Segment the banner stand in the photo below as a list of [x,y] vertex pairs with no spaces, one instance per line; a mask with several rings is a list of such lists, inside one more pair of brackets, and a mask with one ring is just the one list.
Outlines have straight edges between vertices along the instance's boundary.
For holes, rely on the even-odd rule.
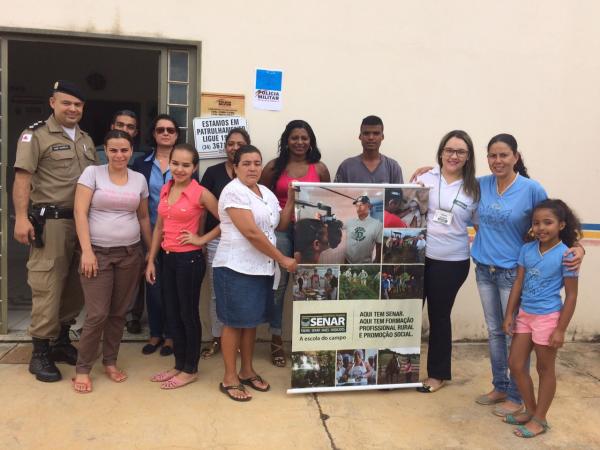
[[410,388],[419,387],[421,331],[425,253],[427,233],[426,224],[429,189],[418,185],[313,183],[294,182],[295,194],[294,256],[299,265],[292,282],[293,313],[291,389],[286,390],[288,394],[385,389]]

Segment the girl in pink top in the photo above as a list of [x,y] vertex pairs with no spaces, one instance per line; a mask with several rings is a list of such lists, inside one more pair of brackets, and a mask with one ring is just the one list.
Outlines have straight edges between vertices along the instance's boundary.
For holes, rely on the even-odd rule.
[[165,306],[167,321],[172,334],[175,363],[174,368],[154,375],[150,381],[161,382],[161,389],[173,389],[181,387],[196,380],[200,355],[200,346],[202,333],[199,315],[199,301],[201,285],[205,270],[205,262],[201,247],[220,234],[220,228],[216,227],[208,233],[203,235],[199,234],[199,227],[207,209],[217,218],[217,200],[210,192],[192,179],[192,175],[197,168],[199,159],[198,154],[194,147],[188,144],[178,144],[172,150],[169,159],[169,168],[173,179],[162,188],[158,207],[158,217],[154,230],[146,270],[146,280],[153,285],[156,280],[156,270],[154,261],[161,250],[161,288]]
[[[281,208],[285,207],[289,182],[294,181],[317,182],[330,182],[330,174],[325,164],[320,161],[321,154],[317,146],[316,137],[310,125],[302,120],[293,120],[287,124],[279,142],[279,153],[277,158],[270,161],[263,170],[260,183],[266,186],[274,192],[279,201]],[[269,310],[270,329],[272,334],[271,349],[271,357],[273,365],[285,368],[286,362],[281,340],[282,328],[283,303],[289,275],[287,271],[282,270],[280,282],[274,297],[274,301]],[[286,256],[291,257],[294,253],[294,226],[292,222],[287,231],[276,232],[277,248]]]

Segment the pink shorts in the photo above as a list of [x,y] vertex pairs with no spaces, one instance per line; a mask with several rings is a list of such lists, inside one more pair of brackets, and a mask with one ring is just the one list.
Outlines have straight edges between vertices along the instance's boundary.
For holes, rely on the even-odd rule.
[[531,334],[533,343],[540,345],[549,345],[549,339],[553,331],[556,329],[560,315],[560,311],[547,314],[531,314],[519,309],[519,311],[515,321],[514,333],[525,334]]

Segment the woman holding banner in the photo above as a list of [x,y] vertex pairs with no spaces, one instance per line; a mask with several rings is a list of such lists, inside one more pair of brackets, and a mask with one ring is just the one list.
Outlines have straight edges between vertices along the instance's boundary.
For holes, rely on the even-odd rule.
[[[278,270],[277,263],[285,270],[292,272],[296,270],[297,264],[295,260],[285,255],[275,247],[275,230],[287,229],[291,221],[294,205],[294,193],[290,185],[288,189],[289,200],[283,210],[274,194],[258,182],[262,171],[262,157],[260,151],[252,145],[244,145],[235,154],[233,164],[236,176],[223,190],[220,197],[218,212],[221,222],[221,237],[213,263],[213,275],[217,306],[217,316],[224,325],[221,337],[221,342],[225,373],[219,389],[234,401],[249,401],[252,397],[245,386],[261,392],[269,390],[271,386],[254,371],[252,359],[257,326],[266,321],[268,305],[272,301],[275,276]],[[238,375],[236,365],[238,348],[241,354],[241,367]]]
[[[286,206],[288,195],[288,186],[291,181],[318,182],[330,182],[330,174],[325,164],[320,161],[321,154],[317,146],[316,137],[310,125],[302,120],[294,120],[289,122],[281,136],[279,143],[278,157],[267,163],[262,174],[261,182],[275,193],[281,208]],[[282,327],[283,303],[288,280],[288,275],[286,271],[282,271],[282,275],[269,311],[269,322],[272,335],[271,348],[271,357],[273,365],[285,368],[286,360],[281,337]],[[294,256],[294,242],[293,223],[287,228],[277,232],[277,248],[286,256]]]
[[469,256],[469,241],[467,225],[472,219],[479,197],[479,186],[475,177],[475,159],[473,143],[468,134],[461,130],[454,130],[445,135],[440,142],[436,157],[439,165],[418,177],[419,182],[430,187],[427,220],[427,243],[425,255],[424,295],[427,303],[427,308],[430,325],[427,362],[428,377],[417,390],[426,393],[435,392],[444,386],[446,380],[451,380],[451,356],[452,348],[451,311],[458,291],[468,276],[470,263]]
[[[251,140],[247,131],[243,128],[233,128],[228,133],[225,140],[225,151],[227,159],[221,163],[210,167],[205,171],[200,184],[206,188],[218,199],[225,186],[234,178],[234,170],[233,163],[235,154],[240,147],[250,144]],[[220,351],[221,343],[221,335],[223,324],[219,321],[216,311],[216,299],[215,295],[212,271],[212,264],[220,239],[216,238],[206,245],[207,255],[207,269],[211,286],[211,295],[209,308],[211,323],[211,330],[213,339],[209,346],[203,348],[201,354],[202,358],[209,358]],[[212,216],[212,214],[208,214],[205,225],[205,233],[210,231],[219,224],[218,218]]]

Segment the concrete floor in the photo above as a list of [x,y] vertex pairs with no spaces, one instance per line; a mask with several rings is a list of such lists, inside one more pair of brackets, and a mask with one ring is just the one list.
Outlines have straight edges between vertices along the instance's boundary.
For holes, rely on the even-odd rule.
[[173,360],[158,355],[144,356],[140,353],[142,343],[124,343],[121,348],[120,365],[129,372],[129,378],[124,384],[114,384],[103,376],[98,366],[93,370],[94,392],[85,396],[73,393],[69,381],[74,368],[60,365],[65,380],[50,384],[38,383],[26,370],[30,344],[0,343],[0,395],[3,417],[0,423],[0,449],[82,449],[180,449],[187,448],[232,449],[267,449],[472,448],[477,449],[538,448],[592,449],[600,446],[600,344],[569,344],[558,354],[558,391],[548,419],[553,427],[547,434],[531,440],[523,440],[512,436],[511,427],[491,414],[491,408],[474,404],[473,398],[491,388],[486,344],[456,344],[454,351],[454,381],[437,393],[427,395],[408,390],[293,395],[284,393],[289,384],[289,369],[277,369],[268,362],[268,344],[258,344],[255,368],[272,384],[272,392],[256,394],[250,403],[237,403],[229,400],[217,390],[222,372],[222,361],[218,357],[201,362],[200,381],[175,391],[161,391],[156,384],[148,381],[150,375],[169,366]]

